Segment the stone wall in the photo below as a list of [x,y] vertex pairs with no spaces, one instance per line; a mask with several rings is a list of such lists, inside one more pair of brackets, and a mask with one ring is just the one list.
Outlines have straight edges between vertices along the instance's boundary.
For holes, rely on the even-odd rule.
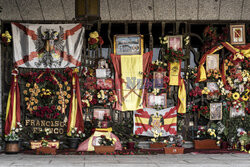
[[[100,15],[102,20],[107,21],[130,20],[128,21],[147,20],[170,20],[168,21],[183,20],[250,20],[250,0],[100,0]],[[3,20],[72,20],[75,16],[75,0],[0,0],[0,5],[3,9],[0,17]]]

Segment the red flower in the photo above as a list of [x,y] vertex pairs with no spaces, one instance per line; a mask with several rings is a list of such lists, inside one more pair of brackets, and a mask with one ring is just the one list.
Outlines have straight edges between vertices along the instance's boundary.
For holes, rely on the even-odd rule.
[[96,42],[98,41],[94,38],[89,38],[91,39],[87,42],[91,45],[98,43]]
[[97,37],[99,38],[99,44],[102,45],[104,44],[104,42],[101,36]]

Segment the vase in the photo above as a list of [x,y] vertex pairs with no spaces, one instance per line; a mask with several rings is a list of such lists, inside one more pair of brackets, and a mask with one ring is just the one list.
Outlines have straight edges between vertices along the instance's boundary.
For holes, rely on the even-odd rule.
[[165,154],[183,154],[184,152],[184,148],[182,147],[164,147],[164,150]]
[[164,143],[150,143],[150,148],[156,148],[161,149],[159,148],[163,148],[167,145]]
[[69,148],[72,149],[77,149],[79,142],[80,139],[78,138],[68,138]]
[[94,146],[96,154],[97,153],[98,154],[111,153],[115,151],[115,146]]
[[194,140],[195,149],[220,149],[220,147],[216,145],[216,140],[208,139],[204,139],[206,140]]
[[19,153],[20,150],[19,145],[19,141],[6,141],[5,153],[8,154],[15,154]]
[[36,150],[36,155],[56,155],[56,148],[45,147],[41,147],[37,149]]

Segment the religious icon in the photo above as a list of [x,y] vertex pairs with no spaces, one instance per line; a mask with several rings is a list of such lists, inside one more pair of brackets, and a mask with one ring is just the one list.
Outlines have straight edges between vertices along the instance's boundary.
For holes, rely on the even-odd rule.
[[161,89],[163,88],[163,83],[165,75],[166,77],[166,72],[154,72],[153,74],[154,84],[154,88]]
[[159,94],[161,95],[155,95],[151,93],[148,93],[147,98],[147,107],[151,108],[157,106],[167,107],[167,94],[165,93]]
[[206,61],[206,71],[209,71],[211,69],[220,71],[219,70],[219,54],[209,54],[208,56],[207,54]]
[[182,48],[182,44],[183,46],[182,41],[182,36],[180,35],[176,36],[168,36],[168,48],[172,47],[174,51],[175,49],[176,51],[181,48]]
[[[213,95],[208,95],[207,98],[208,100],[213,99],[218,99],[219,98],[219,88],[216,82],[207,82],[207,87],[210,91],[211,93],[212,91]],[[217,91],[218,93],[216,93]]]
[[243,24],[239,24],[241,25],[230,25],[230,32],[231,44],[244,44],[246,43],[245,30],[245,25]]
[[222,103],[210,103],[210,120],[222,120]]

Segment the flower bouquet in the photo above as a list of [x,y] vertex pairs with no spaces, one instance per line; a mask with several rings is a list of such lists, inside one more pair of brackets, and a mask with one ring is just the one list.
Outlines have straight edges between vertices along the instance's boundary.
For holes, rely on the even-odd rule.
[[104,42],[101,36],[100,37],[97,31],[93,31],[95,32],[92,32],[89,34],[88,43],[90,46],[90,50],[95,50],[98,46],[99,45],[103,45],[104,43]]
[[21,132],[23,129],[23,128],[20,122],[17,122],[17,127],[12,129],[11,130],[9,134],[7,135],[5,135],[6,146],[5,151],[7,153],[18,153],[19,151],[19,143]]
[[73,128],[72,127],[71,134],[71,135],[68,139],[69,144],[69,148],[74,149],[76,149],[77,148],[80,141],[82,139],[85,137],[85,133],[84,133],[81,131],[77,129],[77,127]]
[[98,146],[94,146],[95,150],[96,153],[101,154],[107,153],[111,153],[115,151],[115,144],[117,140],[114,138],[108,137],[104,135],[101,135],[99,141],[98,141],[100,145]]
[[150,143],[150,148],[155,148],[153,149],[158,148],[164,148],[166,145],[167,141],[165,140],[162,141],[161,135],[162,137],[162,131],[161,133],[162,129],[160,132],[156,130],[152,130],[154,136],[155,137],[151,139],[152,143]]
[[165,154],[183,154],[184,152],[184,148],[181,146],[186,142],[183,139],[182,135],[178,135],[174,136],[169,136],[167,142],[167,147],[164,147],[164,150]]

